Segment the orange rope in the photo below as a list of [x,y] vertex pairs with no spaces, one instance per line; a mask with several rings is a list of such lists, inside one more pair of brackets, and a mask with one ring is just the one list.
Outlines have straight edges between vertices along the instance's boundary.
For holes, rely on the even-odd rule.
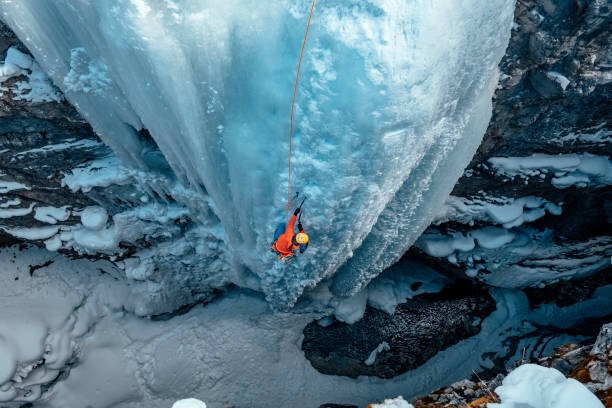
[[289,211],[291,207],[291,167],[292,147],[293,125],[294,107],[298,84],[300,70],[304,51],[309,31],[311,21],[316,0],[313,0],[311,5],[310,12],[305,34],[302,45],[297,68],[292,99],[291,105],[289,139],[290,137],[288,164],[288,176],[286,216],[288,223],[289,217]]

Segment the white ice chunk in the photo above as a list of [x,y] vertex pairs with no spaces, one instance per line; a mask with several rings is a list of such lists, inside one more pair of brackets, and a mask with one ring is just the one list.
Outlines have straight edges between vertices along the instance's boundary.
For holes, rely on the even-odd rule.
[[21,199],[17,198],[13,198],[0,203],[0,208],[6,208],[19,205],[21,204]]
[[386,341],[383,341],[372,351],[368,357],[364,362],[365,365],[369,366],[373,365],[376,361],[377,356],[383,352],[388,351],[392,348],[389,345]]
[[573,379],[568,379],[558,370],[533,364],[525,364],[512,371],[503,381],[501,386],[495,389],[496,394],[501,398],[501,403],[488,403],[489,408],[597,408],[605,407],[584,385]]
[[443,210],[437,217],[435,221],[436,224],[451,221],[459,222],[465,224],[472,225],[474,221],[486,221],[501,225],[505,228],[511,228],[519,226],[526,222],[532,222],[540,218],[546,214],[546,211],[554,215],[560,215],[562,212],[562,207],[542,198],[533,196],[522,197],[515,199],[510,199],[503,197],[487,197],[484,199],[470,199],[451,196],[447,201]]
[[474,249],[475,245],[473,237],[470,235],[466,236],[461,233],[454,233],[451,235],[425,235],[420,238],[417,244],[417,246],[431,256],[436,257],[446,257],[458,250],[466,252]]
[[6,54],[5,63],[12,63],[23,69],[32,69],[33,60],[30,56],[18,50],[16,47],[13,46],[8,49]]
[[104,228],[106,224],[108,219],[108,215],[107,210],[103,208],[98,206],[91,206],[85,208],[82,212],[80,216],[81,222],[85,228],[92,230],[100,230]]
[[0,194],[9,193],[7,192],[22,190],[29,190],[31,189],[27,186],[23,184],[18,182],[4,181],[0,180]]
[[17,82],[13,89],[14,96],[13,97],[14,100],[26,100],[32,103],[50,102],[54,101],[59,102],[63,100],[63,97],[61,93],[52,83],[50,78],[41,70],[39,65],[35,62],[34,62],[30,71],[26,76],[25,80]]
[[476,240],[481,247],[488,249],[496,249],[501,247],[513,241],[515,234],[507,230],[502,228],[492,227],[486,227],[481,229],[471,232],[471,234]]
[[375,404],[370,404],[369,407],[372,408],[414,408],[413,405],[405,401],[402,396],[392,399],[385,399],[383,402]]
[[527,157],[494,157],[489,160],[497,174],[512,177],[520,175],[529,177],[530,176],[539,175],[541,171],[552,171],[556,174],[551,181],[556,188],[565,188],[575,185],[581,187],[592,185],[597,186],[603,186],[612,184],[612,161],[607,157],[585,153],[581,154],[553,155],[537,154]]
[[99,159],[84,166],[73,169],[70,174],[66,174],[62,180],[62,185],[67,187],[74,192],[79,191],[88,192],[95,187],[107,187],[111,185],[124,185],[129,183],[132,177],[132,173],[129,169],[122,165],[116,157],[108,157],[110,158]]
[[193,398],[187,398],[189,399],[184,399],[176,401],[172,406],[172,408],[205,408],[207,407],[205,403],[200,400]]
[[50,224],[57,224],[58,221],[66,221],[70,215],[70,211],[67,209],[71,207],[69,206],[58,207],[44,206],[36,207],[35,212],[34,218],[39,221]]
[[560,73],[553,71],[548,71],[547,73],[546,71],[546,76],[550,79],[558,83],[564,92],[570,82],[570,80],[566,77]]
[[3,219],[15,217],[19,217],[27,215],[31,213],[33,208],[34,208],[34,204],[32,203],[29,207],[19,208],[10,208],[6,209],[0,208],[0,219]]
[[51,238],[45,241],[44,242],[45,246],[48,251],[53,251],[51,252],[57,251],[61,248],[62,244],[62,242],[59,236],[57,235],[56,235]]
[[12,77],[20,75],[24,73],[24,69],[29,69],[32,65],[32,58],[18,50],[16,47],[10,47],[7,51],[6,57],[4,63],[0,65],[0,83]]
[[350,324],[353,324],[362,318],[365,312],[367,303],[367,290],[363,290],[356,294],[339,302],[335,309],[335,316],[337,320]]
[[71,50],[70,55],[70,70],[66,75],[63,81],[67,91],[102,94],[110,86],[111,82],[108,73],[108,68],[102,60],[91,61],[87,55],[86,49],[79,47]]
[[44,240],[49,238],[55,235],[59,231],[59,227],[53,226],[45,226],[47,227],[29,228],[11,228],[1,227],[5,232],[17,238],[28,240]]

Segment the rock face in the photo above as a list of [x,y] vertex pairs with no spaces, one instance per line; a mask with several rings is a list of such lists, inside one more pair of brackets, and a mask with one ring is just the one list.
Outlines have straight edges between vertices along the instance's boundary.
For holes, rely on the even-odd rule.
[[484,288],[470,284],[465,281],[460,281],[435,294],[422,295],[399,305],[393,315],[368,307],[363,318],[352,325],[336,321],[328,327],[322,327],[316,322],[309,324],[304,330],[304,340],[302,346],[306,356],[314,367],[325,374],[343,375],[355,378],[360,375],[367,375],[390,378],[419,366],[441,350],[479,332],[481,320],[495,308],[493,300]]
[[[515,25],[507,52],[500,65],[501,77],[494,101],[494,114],[485,137],[471,164],[455,187],[445,213],[423,236],[414,251],[448,272],[464,274],[495,286],[522,287],[553,283],[561,279],[590,274],[608,267],[612,248],[610,230],[612,201],[611,126],[609,103],[611,92],[609,65],[610,7],[601,2],[529,0],[518,2],[515,12]],[[486,227],[485,239],[477,239]],[[440,250],[440,243],[447,245],[446,250]],[[506,242],[491,242],[492,237]]]

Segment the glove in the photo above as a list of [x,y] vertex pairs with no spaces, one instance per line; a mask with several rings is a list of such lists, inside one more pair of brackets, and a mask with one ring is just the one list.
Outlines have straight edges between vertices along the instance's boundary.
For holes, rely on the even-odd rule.
[[294,210],[294,215],[298,216],[297,215],[299,214],[300,210],[299,206],[298,208],[296,208],[295,212]]

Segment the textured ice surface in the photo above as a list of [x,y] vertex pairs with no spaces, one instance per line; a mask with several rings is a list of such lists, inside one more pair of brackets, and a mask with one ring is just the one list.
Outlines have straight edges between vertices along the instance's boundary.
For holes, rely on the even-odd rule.
[[459,8],[454,0],[419,0],[327,1],[318,3],[304,60],[296,107],[293,188],[309,196],[304,223],[313,240],[308,252],[289,265],[279,266],[268,248],[275,225],[284,218],[289,105],[299,49],[308,13],[308,3],[283,0],[268,1],[265,8],[255,1],[172,1],[135,0],[76,2],[72,1],[0,0],[0,15],[26,44],[42,67],[118,156],[130,167],[165,172],[167,168],[147,161],[146,153],[151,146],[136,131],[146,127],[179,181],[212,200],[216,214],[209,224],[219,218],[233,266],[232,281],[262,290],[276,306],[292,304],[303,290],[338,272],[331,290],[342,296],[358,292],[371,279],[400,257],[431,221],[474,152],[486,128],[491,112],[490,100],[496,80],[496,67],[504,52],[510,32],[514,2],[510,0],[466,0]]

